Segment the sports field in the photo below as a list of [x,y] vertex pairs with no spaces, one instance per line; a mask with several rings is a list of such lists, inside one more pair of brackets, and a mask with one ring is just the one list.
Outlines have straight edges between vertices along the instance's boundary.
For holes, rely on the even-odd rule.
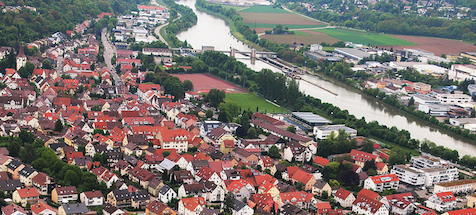
[[418,45],[400,38],[393,37],[389,35],[383,34],[369,33],[358,31],[353,30],[337,29],[331,28],[333,29],[323,29],[313,30],[315,31],[323,33],[340,40],[348,42],[352,42],[358,44],[377,46],[405,46]]
[[232,94],[226,94],[225,101],[226,102],[232,102],[240,105],[242,110],[251,110],[252,112],[256,112],[256,108],[258,107],[259,112],[276,113],[287,113],[288,111],[284,108],[276,106],[270,102],[266,101],[266,99],[255,94],[247,93],[234,93]]
[[171,74],[171,75],[179,78],[182,82],[187,79],[191,81],[192,82],[194,87],[194,91],[198,92],[199,93],[208,93],[209,89],[214,89],[225,90],[226,93],[242,93],[247,91],[243,89],[227,82],[211,76],[204,74]]

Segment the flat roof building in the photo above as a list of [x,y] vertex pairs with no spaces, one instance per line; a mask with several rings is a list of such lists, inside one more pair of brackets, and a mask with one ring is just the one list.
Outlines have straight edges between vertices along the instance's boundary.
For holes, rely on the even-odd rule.
[[343,130],[346,134],[350,136],[350,138],[353,138],[357,136],[357,130],[347,127],[344,125],[327,125],[325,126],[315,126],[314,129],[313,134],[317,137],[315,138],[322,139],[320,140],[326,139],[333,134],[335,136],[334,137],[338,135],[340,130]]
[[332,123],[332,122],[321,116],[315,114],[311,112],[292,112],[292,117],[298,120],[303,123],[304,123],[310,126],[318,126]]
[[359,49],[349,48],[335,48],[334,52],[343,55],[348,58],[359,61],[366,57],[370,57],[371,54],[368,53],[360,50]]

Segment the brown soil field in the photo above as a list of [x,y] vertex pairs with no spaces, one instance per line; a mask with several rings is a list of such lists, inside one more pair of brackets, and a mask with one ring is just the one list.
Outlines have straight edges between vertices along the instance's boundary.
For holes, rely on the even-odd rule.
[[308,30],[304,30],[300,32],[302,32],[312,34],[310,35],[265,35],[261,36],[261,37],[276,43],[281,44],[292,44],[295,42],[298,44],[302,44],[306,45],[313,44],[319,44],[323,42],[330,43],[330,44],[338,42],[339,40],[326,34],[325,34],[318,32]]
[[[263,33],[267,30],[272,30],[272,28],[255,28],[256,31],[259,35],[259,33]],[[252,27],[251,29],[253,29]]]
[[[391,35],[391,36],[409,41],[420,45],[410,46],[393,46],[394,49],[410,48],[415,49],[420,49],[432,52],[439,56],[442,54],[458,54],[462,52],[476,51],[476,46],[462,41],[448,39],[428,37],[424,37],[403,35]],[[391,46],[381,46],[387,48],[391,48]]]
[[301,25],[323,25],[325,24],[315,21],[296,15],[292,13],[257,13],[243,12],[239,12],[240,16],[242,17],[244,22],[249,23],[259,23],[280,24],[284,24],[282,25],[288,24],[288,25],[292,24]]
[[248,92],[242,88],[236,86],[224,81],[209,75],[203,74],[171,74],[171,75],[179,78],[182,82],[187,79],[191,81],[192,82],[194,87],[194,91],[198,92],[199,93],[208,93],[209,89],[214,89],[225,90],[226,93],[239,93]]

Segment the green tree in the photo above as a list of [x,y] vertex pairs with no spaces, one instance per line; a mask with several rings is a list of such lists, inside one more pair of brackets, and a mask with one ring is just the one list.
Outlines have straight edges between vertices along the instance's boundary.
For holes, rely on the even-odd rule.
[[61,132],[63,129],[63,124],[60,119],[57,119],[55,123],[54,130],[54,131],[59,132]]
[[78,186],[80,182],[79,178],[78,177],[78,176],[75,171],[71,170],[67,170],[66,175],[65,173],[64,181],[70,185],[73,186]]
[[186,79],[185,81],[184,79],[183,86],[185,91],[192,91],[194,87],[192,82],[190,80]]
[[205,102],[209,102],[210,106],[217,108],[218,108],[219,104],[223,102],[226,96],[225,92],[224,90],[212,89],[211,89],[205,97]]
[[257,137],[258,136],[257,132],[255,128],[252,127],[248,129],[248,135],[247,133],[248,138],[253,139]]
[[168,206],[175,210],[178,210],[178,206],[179,200],[176,198],[172,198],[167,204]]
[[53,69],[51,62],[47,59],[46,59],[42,61],[42,69]]
[[327,199],[329,196],[328,192],[327,191],[323,191],[321,194],[321,196],[323,199]]
[[277,148],[274,144],[273,146],[271,146],[268,152],[269,156],[272,158],[280,158],[281,156],[279,152],[278,146]]
[[77,152],[82,152],[84,156],[85,153],[86,155],[85,146],[83,145],[79,145],[77,150],[79,151]]
[[208,119],[212,117],[213,117],[213,110],[209,109],[207,109],[206,112],[206,118],[208,118]]
[[91,111],[101,111],[102,109],[100,105],[93,105],[95,106],[91,107]]
[[372,153],[374,150],[374,146],[372,142],[367,139],[366,138],[363,142],[362,147],[362,151],[369,153]]
[[301,182],[298,182],[295,186],[296,189],[300,191],[304,189],[305,188],[305,184]]
[[289,125],[286,129],[286,131],[293,132],[291,133],[296,133],[296,127],[292,125],[290,127]]
[[32,74],[35,67],[34,64],[30,63],[31,62],[26,62],[25,66],[21,67],[18,71],[18,74],[23,78],[27,78]]
[[232,213],[234,208],[235,208],[235,196],[233,192],[229,192],[225,194],[224,205],[224,212],[227,213]]

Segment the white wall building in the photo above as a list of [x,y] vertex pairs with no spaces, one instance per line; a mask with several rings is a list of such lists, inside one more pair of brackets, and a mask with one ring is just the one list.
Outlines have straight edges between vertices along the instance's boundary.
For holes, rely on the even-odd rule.
[[473,192],[476,190],[476,180],[472,179],[464,179],[460,180],[436,184],[435,184],[434,188],[433,193],[448,192],[452,192],[453,194],[457,194]]
[[441,168],[446,163],[437,158],[433,158],[428,156],[415,156],[411,158],[410,162],[411,166],[417,168],[417,169],[428,168]]
[[344,130],[346,134],[350,135],[350,138],[353,138],[357,136],[357,130],[347,127],[344,125],[327,125],[323,126],[315,126],[314,129],[313,134],[317,137],[315,138],[322,139],[320,140],[326,139],[333,134],[335,135],[333,136],[337,136],[339,132],[339,130]]
[[390,172],[391,174],[395,174],[400,180],[402,182],[415,186],[421,186],[425,184],[425,179],[426,177],[424,173],[420,170],[413,167],[408,167],[404,165],[394,165],[391,171]]
[[396,174],[389,174],[387,175],[375,176],[367,178],[364,182],[364,188],[373,190],[379,192],[390,189],[398,189],[399,181],[400,181]]
[[468,103],[472,101],[472,100],[471,96],[464,94],[451,94],[447,93],[445,94],[436,94],[436,99],[438,99],[441,103],[442,104],[453,104]]

